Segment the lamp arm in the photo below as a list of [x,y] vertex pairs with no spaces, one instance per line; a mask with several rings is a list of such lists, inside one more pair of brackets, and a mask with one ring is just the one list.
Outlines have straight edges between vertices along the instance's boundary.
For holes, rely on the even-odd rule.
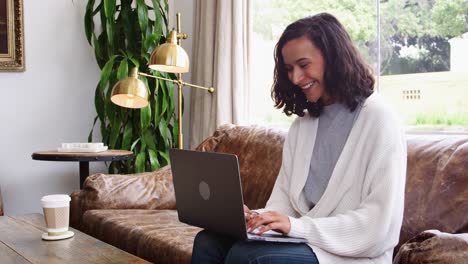
[[193,87],[196,88],[206,90],[211,93],[215,92],[213,87],[205,87],[189,83],[177,80],[175,80],[163,77],[157,76],[152,75],[140,72],[138,72],[138,74],[144,76],[152,78],[164,80],[172,82],[178,84],[180,84]]
[[152,78],[165,80],[168,81],[175,83],[178,83],[178,80],[175,80],[171,79],[158,76],[156,76],[140,72],[138,72],[138,74],[144,76]]
[[212,87],[205,87],[189,83],[185,82],[182,82],[183,85],[189,86],[200,89],[206,90],[211,93],[214,93],[214,88]]

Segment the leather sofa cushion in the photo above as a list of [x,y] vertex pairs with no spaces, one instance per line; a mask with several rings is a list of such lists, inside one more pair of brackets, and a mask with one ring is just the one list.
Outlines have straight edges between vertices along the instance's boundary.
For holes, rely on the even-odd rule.
[[406,182],[404,218],[400,235],[400,243],[395,250],[398,250],[399,245],[426,230],[431,229],[437,229],[449,233],[461,233],[468,232],[468,190],[468,141],[466,137],[453,137],[437,139],[429,137],[418,136],[408,139],[408,162]]
[[426,263],[439,264],[444,264],[448,263],[453,264],[463,264],[467,263],[468,257],[468,234],[453,234],[443,233],[436,230],[432,230],[421,233],[402,245],[392,264],[422,264]]
[[90,235],[130,253],[136,255],[152,262],[160,264],[169,263],[190,263],[194,238],[201,229],[179,222],[176,210],[145,210],[131,209],[129,210],[88,210],[83,216],[83,231]]
[[269,198],[281,166],[282,154],[282,148],[287,131],[275,128],[258,126],[236,126],[231,124],[227,124],[219,127],[212,136],[208,138],[197,147],[197,150],[218,152],[234,154],[238,156],[244,202],[250,209],[263,208]]
[[129,175],[107,174],[94,174],[86,179],[82,192],[81,210],[84,211],[94,209],[175,209],[175,198],[172,180],[172,175],[169,165],[157,171]]

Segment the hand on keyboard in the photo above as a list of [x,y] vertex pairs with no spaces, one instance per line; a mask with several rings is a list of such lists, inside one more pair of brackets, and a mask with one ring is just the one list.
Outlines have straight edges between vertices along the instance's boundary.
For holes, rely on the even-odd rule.
[[274,211],[269,211],[260,214],[247,221],[246,226],[248,232],[257,231],[255,234],[261,234],[269,230],[273,230],[280,233],[285,234],[289,233],[291,226],[289,221],[289,217],[281,213]]
[[264,226],[260,226],[254,229],[255,230],[248,231],[248,233],[255,234],[256,234],[260,231],[258,230]]
[[273,230],[268,230],[262,233],[263,234],[258,234],[260,228],[264,226],[260,226],[255,229],[247,233],[249,233],[255,235],[260,235],[258,236],[267,235],[284,235],[280,233]]

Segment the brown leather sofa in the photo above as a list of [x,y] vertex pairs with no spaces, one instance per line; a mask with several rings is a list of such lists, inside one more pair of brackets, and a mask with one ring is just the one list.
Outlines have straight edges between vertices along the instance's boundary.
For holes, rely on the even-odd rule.
[[[165,167],[155,172],[127,175],[116,175],[96,174],[88,177],[82,190],[72,193],[71,225],[99,239],[126,251],[156,263],[190,263],[193,239],[200,229],[178,222],[170,167]],[[468,137],[447,137],[440,138],[417,136],[408,138],[408,162],[404,217],[399,244],[395,250],[395,263],[463,263],[468,257],[468,244],[461,233],[468,233]],[[239,156],[244,202],[251,208],[259,208],[264,206],[268,198],[280,167],[285,131],[265,127],[224,125],[197,147],[197,150],[233,153]],[[422,232],[429,229],[436,229],[446,233]]]

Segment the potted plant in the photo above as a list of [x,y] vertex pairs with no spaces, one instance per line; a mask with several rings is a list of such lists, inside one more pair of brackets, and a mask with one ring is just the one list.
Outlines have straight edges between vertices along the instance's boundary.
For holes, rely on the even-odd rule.
[[[124,162],[112,162],[109,167],[109,173],[129,173],[149,171],[155,170],[169,163],[168,151],[177,141],[178,127],[174,104],[174,91],[172,83],[151,78],[147,79],[141,75],[140,79],[145,82],[151,93],[149,106],[141,109],[126,109],[113,104],[110,100],[110,96],[113,85],[118,81],[127,77],[129,69],[136,66],[140,71],[149,73],[148,63],[152,50],[160,44],[164,43],[169,32],[168,27],[168,1],[152,0],[150,5],[143,0],[121,0],[119,4],[114,0],[88,0],[84,20],[86,37],[89,43],[94,49],[96,59],[101,71],[100,80],[96,87],[95,96],[95,106],[97,114],[94,120],[93,126],[89,134],[88,141],[92,141],[93,131],[98,119],[100,123],[100,129],[103,143],[111,149],[120,149],[131,150],[137,155],[135,159]],[[152,74],[174,79],[175,76],[159,72],[153,72]]]

